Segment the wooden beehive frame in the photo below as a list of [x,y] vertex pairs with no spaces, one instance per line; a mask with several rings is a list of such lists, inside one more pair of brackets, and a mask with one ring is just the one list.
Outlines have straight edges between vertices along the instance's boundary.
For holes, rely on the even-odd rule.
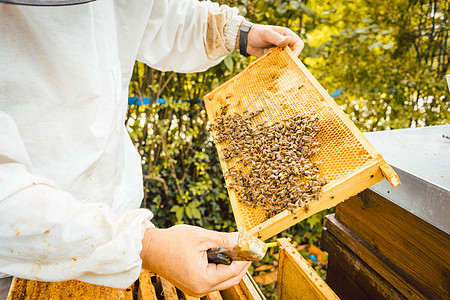
[[291,245],[286,238],[277,239],[277,242],[280,248],[279,254],[278,281],[278,300],[298,298],[300,294],[302,299],[307,299],[338,300],[339,298],[334,292],[299,253],[292,244]]
[[[308,211],[302,206],[293,213],[286,210],[269,219],[262,219],[262,210],[245,207],[233,190],[228,190],[232,207],[239,230],[247,231],[261,239],[265,240],[318,212],[332,207],[385,178],[394,186],[400,184],[398,176],[352,122],[290,49],[286,47],[273,50],[257,60],[236,76],[204,97],[209,120],[212,124],[223,106],[227,105],[229,113],[242,113],[246,110],[254,110],[264,106],[264,110],[254,122],[258,124],[264,121],[275,122],[297,115],[311,114],[319,117],[319,127],[323,127],[323,132],[319,138],[323,145],[317,159],[326,160],[320,173],[324,172],[332,180],[323,187],[323,192],[319,201],[310,202]],[[226,163],[223,158],[221,145],[216,144],[222,168],[225,173],[232,164],[239,167],[240,161]],[[347,161],[342,161],[342,155],[346,156]],[[227,185],[232,181],[229,177],[226,181]],[[349,164],[348,169],[344,164]]]

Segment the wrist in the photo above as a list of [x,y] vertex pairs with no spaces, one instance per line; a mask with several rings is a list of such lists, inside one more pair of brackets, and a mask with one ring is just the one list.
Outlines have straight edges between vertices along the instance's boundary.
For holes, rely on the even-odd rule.
[[238,47],[241,55],[248,57],[250,55],[247,53],[248,39],[248,35],[251,29],[254,25],[253,23],[247,21],[243,21],[245,22],[242,22],[238,32]]
[[155,228],[149,228],[145,231],[144,236],[142,240],[142,249],[140,255],[142,262],[142,268],[154,272],[156,272],[155,268],[154,259],[157,256],[155,255],[158,251],[158,245],[159,245],[157,237],[161,229]]

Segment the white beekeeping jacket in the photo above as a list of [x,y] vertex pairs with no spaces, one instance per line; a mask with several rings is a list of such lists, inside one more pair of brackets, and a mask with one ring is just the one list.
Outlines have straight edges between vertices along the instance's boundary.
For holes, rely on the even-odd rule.
[[125,288],[132,284],[141,271],[140,250],[144,231],[151,225],[152,212],[139,208],[143,196],[140,159],[124,127],[129,82],[135,60],[140,60],[157,69],[184,72],[202,71],[217,63],[233,50],[238,27],[244,18],[237,16],[237,10],[206,1],[186,0],[100,0],[87,4],[65,7],[34,7],[0,4],[0,273],[36,280],[57,281],[76,279],[96,284]]

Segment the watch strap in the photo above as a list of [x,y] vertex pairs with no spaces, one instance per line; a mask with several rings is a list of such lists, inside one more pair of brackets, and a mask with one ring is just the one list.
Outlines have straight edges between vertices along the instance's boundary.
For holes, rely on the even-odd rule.
[[254,24],[248,21],[243,21],[240,27],[239,42],[239,46],[240,54],[246,57],[250,56],[249,55],[247,52],[248,34],[251,28]]

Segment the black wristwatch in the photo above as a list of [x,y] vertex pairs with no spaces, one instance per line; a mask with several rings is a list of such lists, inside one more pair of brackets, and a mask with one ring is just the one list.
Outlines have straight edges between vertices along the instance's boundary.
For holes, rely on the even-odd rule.
[[246,57],[250,56],[249,55],[247,52],[247,46],[248,38],[248,34],[251,28],[254,24],[250,22],[246,21],[245,21],[241,24],[240,29],[239,42],[239,46],[240,54]]

